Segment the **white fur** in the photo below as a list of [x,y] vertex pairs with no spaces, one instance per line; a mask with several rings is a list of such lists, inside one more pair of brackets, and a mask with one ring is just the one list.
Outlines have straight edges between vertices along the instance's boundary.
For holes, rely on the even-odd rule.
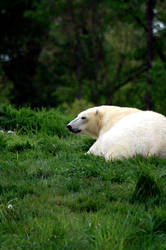
[[[104,156],[106,160],[116,159],[120,159],[124,157],[132,157],[136,155],[141,155],[146,157],[154,155],[160,157],[166,157],[166,117],[158,113],[150,111],[143,111],[136,109],[115,107],[113,106],[101,106],[86,110],[79,114],[77,118],[68,124],[76,129],[81,129],[80,134],[88,135],[92,137],[97,139],[88,152],[97,155]],[[87,119],[82,119],[83,116]]]

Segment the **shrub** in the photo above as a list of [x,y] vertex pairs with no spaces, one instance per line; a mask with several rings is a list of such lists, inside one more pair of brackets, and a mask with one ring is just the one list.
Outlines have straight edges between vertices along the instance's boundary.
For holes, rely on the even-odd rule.
[[10,105],[1,105],[0,108],[0,127],[1,129],[10,130],[16,130],[20,132],[21,133],[28,133],[32,132],[33,133],[41,131],[42,132],[50,135],[54,135],[55,134],[61,137],[62,136],[67,136],[69,133],[66,127],[67,122],[70,120],[56,110],[52,109],[48,111],[44,109],[40,111],[35,111],[24,107],[17,110],[13,107]]

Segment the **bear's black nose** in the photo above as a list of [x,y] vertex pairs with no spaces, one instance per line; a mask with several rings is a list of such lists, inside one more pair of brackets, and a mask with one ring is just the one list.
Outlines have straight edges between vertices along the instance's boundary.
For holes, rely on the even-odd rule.
[[67,125],[67,127],[71,132],[72,128],[70,125]]

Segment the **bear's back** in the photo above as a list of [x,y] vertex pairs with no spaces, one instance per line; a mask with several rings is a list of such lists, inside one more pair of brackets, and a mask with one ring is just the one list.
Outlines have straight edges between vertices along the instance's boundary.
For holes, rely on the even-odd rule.
[[109,159],[111,154],[115,154],[120,155],[127,157],[131,157],[134,155],[138,154],[146,156],[149,155],[156,155],[164,157],[166,156],[166,117],[160,114],[150,111],[143,111],[131,114],[130,114],[122,119],[116,124],[106,133],[100,139],[99,143],[101,144],[103,155],[107,155]]

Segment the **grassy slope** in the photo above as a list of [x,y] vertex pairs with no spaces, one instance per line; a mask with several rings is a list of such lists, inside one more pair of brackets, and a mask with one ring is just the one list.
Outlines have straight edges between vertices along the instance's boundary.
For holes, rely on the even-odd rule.
[[101,158],[83,154],[93,142],[89,138],[69,134],[65,126],[68,119],[54,110],[36,112],[24,108],[19,111],[4,105],[0,110],[0,128],[16,130],[17,134],[0,134],[0,235],[0,249],[83,249],[162,249],[166,249],[166,161],[153,158],[145,159],[138,157],[134,159],[112,162],[106,162]]

